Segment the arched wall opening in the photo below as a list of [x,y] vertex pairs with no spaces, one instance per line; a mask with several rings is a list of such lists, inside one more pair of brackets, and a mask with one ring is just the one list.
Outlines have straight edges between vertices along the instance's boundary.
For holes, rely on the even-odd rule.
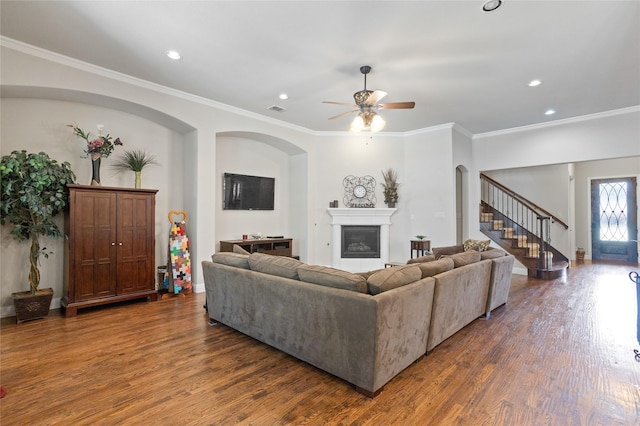
[[463,165],[458,165],[455,170],[455,182],[456,194],[455,198],[456,208],[456,244],[462,244],[465,239],[469,237],[469,231],[468,224],[470,219],[469,202],[469,174],[467,169]]
[[[75,124],[97,136],[96,124],[103,124],[105,132],[122,139],[124,145],[118,148],[102,162],[101,173],[103,186],[134,188],[134,172],[116,170],[111,166],[125,150],[142,149],[155,156],[159,164],[145,169],[142,174],[142,188],[157,189],[155,216],[155,266],[166,265],[169,226],[167,215],[170,210],[191,210],[184,192],[188,184],[184,177],[185,143],[197,136],[198,130],[193,126],[175,117],[146,106],[87,92],[43,87],[1,86],[2,121],[0,154],[5,155],[14,150],[26,150],[30,152],[45,152],[60,162],[66,161],[70,163],[79,184],[90,184],[91,162],[84,155],[85,142],[74,135],[68,124]],[[11,316],[13,308],[10,293],[24,290],[28,267],[15,267],[23,264],[24,253],[28,246],[13,241],[8,234],[8,227],[2,227],[1,242],[3,250],[0,279],[0,316]],[[47,259],[42,259],[41,274],[48,279],[43,285],[54,289],[53,309],[59,307],[62,290],[64,263],[64,240],[59,239],[45,242],[53,254]],[[197,232],[196,222],[190,222],[189,232],[195,243]],[[62,214],[55,220],[62,230],[64,221]]]
[[[239,131],[227,131],[216,134],[216,174],[211,193],[215,194],[215,224],[216,250],[219,250],[219,241],[241,239],[243,235],[280,236],[293,239],[293,253],[303,259],[307,259],[308,187],[308,157],[305,151],[289,141],[263,133]],[[223,179],[224,173],[232,173],[275,178],[274,210],[223,210]]]

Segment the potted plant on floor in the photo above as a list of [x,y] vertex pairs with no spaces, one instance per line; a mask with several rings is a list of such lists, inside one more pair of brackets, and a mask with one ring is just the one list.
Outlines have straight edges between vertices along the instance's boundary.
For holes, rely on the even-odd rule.
[[398,176],[396,171],[390,168],[382,172],[384,183],[381,183],[383,189],[384,201],[388,207],[393,208],[398,200],[398,190],[399,184],[397,181]]
[[15,240],[20,242],[29,240],[31,244],[29,259],[30,266],[29,275],[30,291],[12,293],[18,323],[28,320],[47,317],[53,295],[53,289],[39,289],[40,278],[39,263],[40,256],[47,258],[51,252],[45,247],[40,247],[40,236],[52,238],[62,237],[63,234],[54,221],[54,217],[64,209],[68,201],[67,185],[76,180],[68,162],[60,164],[45,153],[28,153],[22,150],[3,156],[0,160],[1,193],[0,224],[4,225],[8,223],[12,226],[10,233]]
[[141,188],[141,173],[144,167],[158,164],[154,155],[149,154],[143,150],[129,150],[124,152],[113,166],[114,167],[121,170],[129,170],[135,172],[135,188]]

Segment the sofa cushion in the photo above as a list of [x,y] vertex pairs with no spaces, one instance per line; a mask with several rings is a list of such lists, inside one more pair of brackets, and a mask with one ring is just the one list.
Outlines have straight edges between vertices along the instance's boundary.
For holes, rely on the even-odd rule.
[[235,253],[244,255],[248,255],[251,253],[249,252],[240,246],[236,244],[234,244],[233,247],[233,253]]
[[305,263],[292,258],[281,256],[277,256],[260,253],[252,253],[248,258],[250,269],[255,271],[283,277],[297,280],[298,278],[297,268]]
[[454,254],[446,256],[453,260],[454,266],[456,268],[470,264],[478,262],[481,260],[481,256],[480,252],[473,250]]
[[422,273],[420,269],[417,265],[406,265],[402,266],[397,266],[383,269],[371,275],[367,280],[367,285],[369,293],[373,295],[380,293],[415,282],[421,279]]
[[507,255],[505,251],[497,249],[488,249],[488,250],[481,252],[481,258],[482,260],[489,259],[493,259],[503,257]]
[[463,244],[464,251],[476,250],[477,251],[481,252],[486,251],[490,244],[490,240],[479,240],[467,239]]
[[249,269],[249,256],[230,252],[220,252],[212,254],[212,262],[237,267],[245,269]]
[[382,269],[377,269],[375,270],[368,271],[362,272],[356,272],[356,274],[364,278],[365,280],[365,281],[372,275]]
[[452,258],[448,257],[444,257],[444,258],[437,260],[429,262],[425,262],[417,264],[421,271],[421,277],[423,278],[430,277],[449,270],[454,269],[454,262]]
[[436,260],[436,256],[434,254],[430,254],[428,255],[424,255],[414,259],[408,259],[407,264],[430,262]]
[[459,245],[449,246],[433,248],[432,251],[433,255],[438,259],[444,256],[450,255],[462,252],[464,251],[464,248],[462,244]]
[[357,274],[329,267],[316,265],[308,265],[304,264],[297,269],[300,280],[311,283],[330,287],[365,293],[367,292],[367,284],[365,278]]

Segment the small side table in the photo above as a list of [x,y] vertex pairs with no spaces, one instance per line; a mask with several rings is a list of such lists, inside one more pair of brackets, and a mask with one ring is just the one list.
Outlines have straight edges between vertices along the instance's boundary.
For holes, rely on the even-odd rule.
[[411,260],[414,256],[414,250],[416,253],[416,257],[423,256],[430,253],[430,240],[421,240],[411,240]]

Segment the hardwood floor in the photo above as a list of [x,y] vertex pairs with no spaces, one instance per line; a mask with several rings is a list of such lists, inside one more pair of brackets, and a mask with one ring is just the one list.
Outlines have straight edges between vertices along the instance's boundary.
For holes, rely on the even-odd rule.
[[0,401],[0,422],[3,426],[52,424],[149,425],[316,425],[320,424],[401,425],[638,425],[640,417],[640,362],[634,361],[634,349],[640,348],[636,338],[636,289],[628,274],[640,266],[584,263],[571,268],[566,278],[546,282],[514,274],[509,303],[493,312],[489,320],[476,320],[394,378],[374,400],[357,393],[350,384],[224,326],[208,326],[201,294],[152,302],[133,302],[78,311],[78,317],[65,318],[54,312],[48,319],[16,325],[4,318],[0,333],[0,382],[8,391]]

